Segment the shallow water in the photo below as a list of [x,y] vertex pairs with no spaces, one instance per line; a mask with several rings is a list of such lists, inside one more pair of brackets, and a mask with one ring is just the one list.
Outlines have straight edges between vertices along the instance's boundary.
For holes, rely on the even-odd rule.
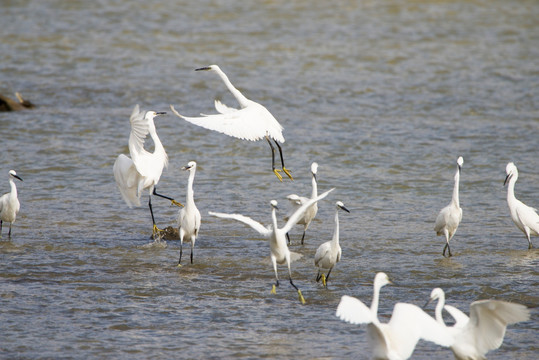
[[[471,301],[483,298],[505,299],[532,307],[532,320],[509,327],[502,348],[488,354],[490,359],[534,359],[537,353],[538,251],[527,249],[527,241],[510,219],[503,186],[505,164],[513,160],[521,171],[515,195],[529,205],[538,207],[539,57],[539,7],[535,1],[385,1],[346,1],[339,4],[279,1],[251,2],[202,0],[195,3],[178,1],[3,1],[0,19],[2,25],[0,93],[18,92],[39,106],[36,110],[1,114],[3,192],[8,191],[7,172],[13,167],[25,181],[17,183],[21,209],[9,241],[6,226],[0,244],[0,357],[5,358],[354,358],[369,358],[364,328],[343,323],[333,315],[341,296],[348,293],[370,303],[374,273],[385,270],[396,284],[383,288],[379,313],[386,320],[396,301],[424,304],[434,286],[442,286],[450,303],[465,311]],[[246,96],[265,105],[285,127],[285,159],[296,180],[280,182],[271,174],[268,144],[240,141],[190,125],[170,115],[156,119],[157,130],[171,161],[158,186],[160,192],[183,200],[188,175],[179,169],[192,159],[198,162],[194,196],[204,219],[195,250],[195,264],[176,268],[180,246],[174,241],[159,246],[150,242],[151,221],[147,207],[128,209],[115,186],[111,168],[118,153],[128,153],[129,115],[134,104],[165,112],[171,103],[187,115],[212,112],[214,97],[234,107],[235,101],[215,74],[193,72],[196,67],[217,63]],[[280,266],[281,285],[275,295],[269,294],[274,278],[268,246],[252,229],[235,222],[209,217],[207,211],[244,213],[266,224],[270,219],[269,200],[278,199],[283,217],[287,213],[286,194],[310,195],[310,162],[319,162],[319,190],[337,188],[322,204],[302,247],[300,225],[292,233],[292,250],[305,255],[292,265],[292,276],[308,302],[303,307],[286,279],[286,267]],[[442,258],[443,239],[432,231],[436,214],[451,198],[456,157],[464,156],[460,190],[464,218],[451,244],[453,258]],[[343,257],[331,274],[328,290],[316,283],[312,258],[319,244],[332,238],[334,202],[341,199],[352,212],[340,216]],[[450,351],[421,341],[412,357],[419,359],[451,359]],[[154,208],[159,226],[173,225],[178,209],[156,198]]]

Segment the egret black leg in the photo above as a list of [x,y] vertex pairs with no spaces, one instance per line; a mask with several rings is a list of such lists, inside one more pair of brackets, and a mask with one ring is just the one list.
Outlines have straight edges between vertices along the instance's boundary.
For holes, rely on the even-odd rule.
[[181,265],[181,260],[183,251],[183,247],[181,243],[180,246],[180,254],[179,258],[178,265]]
[[[289,246],[291,244],[289,234],[287,233],[286,232],[286,236],[288,244]],[[1,227],[0,229],[1,231]]]
[[278,147],[281,161],[283,173],[284,171],[290,179],[293,180],[292,176],[291,175],[289,170],[285,168],[284,160],[282,152],[282,149],[278,142],[274,140],[274,141],[277,146]]
[[162,198],[164,198],[172,202],[172,204],[177,206],[182,207],[183,205],[174,199],[170,197],[160,194],[156,192],[156,188],[154,187],[152,194],[158,196]]
[[275,149],[271,142],[271,141],[267,135],[265,137],[271,149],[272,155],[272,170],[281,182],[282,181],[282,177],[279,173],[280,170],[277,170],[275,167]]
[[303,245],[304,244],[305,232],[304,230],[301,241],[301,245]]

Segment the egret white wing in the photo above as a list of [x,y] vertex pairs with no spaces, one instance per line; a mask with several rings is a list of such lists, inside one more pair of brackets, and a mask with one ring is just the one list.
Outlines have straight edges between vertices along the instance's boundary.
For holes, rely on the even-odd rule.
[[129,141],[129,147],[132,158],[138,154],[145,151],[143,146],[145,139],[149,132],[149,127],[148,120],[144,118],[145,112],[140,110],[138,103],[134,108],[130,117],[131,131]]
[[195,125],[211,130],[216,131],[234,137],[246,140],[255,141],[262,139],[268,134],[268,129],[264,126],[264,122],[256,121],[259,114],[254,107],[245,108],[235,111],[231,111],[224,113],[207,115],[199,117],[190,117],[184,116],[178,113],[172,105],[170,107],[173,113],[179,117]]
[[539,234],[539,215],[537,214],[537,210],[522,203],[519,207],[516,208],[516,212],[517,216],[522,224],[528,227],[535,233]]
[[138,183],[140,175],[138,173],[134,165],[132,160],[122,153],[117,158],[114,164],[113,169],[114,176],[122,197],[129,207],[136,206],[141,206],[138,191]]
[[365,324],[373,322],[375,320],[369,307],[368,307],[362,302],[358,299],[347,295],[343,295],[341,299],[336,311],[336,316],[342,320],[349,323],[354,324]]
[[517,322],[529,320],[530,314],[526,306],[497,300],[481,300],[473,302],[470,306],[470,320],[469,325],[475,328],[476,345],[479,352],[485,354],[487,351],[495,349],[501,346],[505,334],[506,326]]
[[229,107],[218,100],[215,100],[215,107],[218,112],[222,114],[232,113],[238,111],[238,109],[230,107]]
[[313,199],[311,199],[306,202],[297,210],[290,216],[286,224],[285,225],[281,230],[286,233],[288,233],[292,228],[299,220],[302,217],[309,207],[311,205],[318,201],[323,199],[324,198],[331,192],[336,188],[332,188],[319,196]]
[[246,216],[239,214],[232,214],[212,212],[210,210],[209,215],[210,215],[222,218],[233,219],[242,222],[247,225],[251,226],[251,227],[262,235],[266,237],[270,235],[272,231],[260,223]]
[[444,309],[450,313],[450,314],[455,320],[456,321],[454,327],[457,328],[463,328],[469,321],[469,317],[463,312],[457,308],[450,305],[446,305],[445,304]]

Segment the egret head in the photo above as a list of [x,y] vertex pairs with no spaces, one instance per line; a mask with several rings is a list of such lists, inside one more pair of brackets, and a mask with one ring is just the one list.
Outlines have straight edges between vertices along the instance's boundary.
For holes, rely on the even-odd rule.
[[316,162],[313,162],[311,165],[311,171],[314,176],[317,173],[318,165]]
[[9,172],[10,178],[15,178],[21,181],[23,181],[22,178],[21,178],[17,175],[15,170],[10,170]]
[[165,112],[147,111],[145,115],[145,118],[149,120],[153,120],[156,116],[161,115],[163,115],[167,113]]
[[462,168],[463,162],[463,157],[461,156],[459,156],[457,160],[457,164],[460,170],[461,166]]
[[203,67],[195,69],[195,71],[207,71],[211,70],[216,71],[221,69],[216,65],[211,65],[209,66]]
[[378,288],[380,288],[388,284],[389,284],[393,283],[390,281],[388,276],[384,272],[380,272],[376,274],[374,281],[374,286]]
[[270,203],[271,207],[275,209],[278,209],[277,204],[278,204],[276,200],[271,200]]
[[510,179],[515,178],[515,182],[518,177],[518,172],[517,168],[514,164],[513,162],[509,162],[506,167],[506,173],[507,175],[504,182],[504,186],[507,184]]
[[336,203],[336,207],[341,209],[349,213],[351,212],[344,206],[344,205],[341,201],[337,201]]
[[182,170],[191,171],[191,170],[195,170],[196,168],[196,162],[194,161],[190,161],[186,166],[182,167]]

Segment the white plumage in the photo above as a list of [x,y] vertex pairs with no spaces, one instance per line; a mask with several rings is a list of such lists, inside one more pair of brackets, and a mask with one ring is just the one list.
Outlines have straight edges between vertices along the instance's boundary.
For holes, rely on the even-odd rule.
[[20,203],[18,197],[17,189],[15,184],[14,179],[23,180],[16,174],[15,170],[9,170],[9,176],[10,192],[5,194],[0,197],[0,236],[1,238],[2,224],[4,222],[9,222],[9,228],[8,237],[11,237],[11,228],[16,219],[16,217],[20,209]]
[[528,320],[530,316],[529,310],[524,305],[496,300],[481,300],[470,303],[470,318],[458,309],[449,305],[445,305],[445,294],[441,288],[436,288],[431,291],[430,301],[438,300],[435,311],[435,317],[438,323],[445,325],[442,315],[442,309],[446,309],[456,321],[455,325],[447,328],[454,339],[450,347],[457,359],[477,360],[484,359],[487,352],[498,348],[502,345],[507,325]]
[[[319,267],[316,280],[317,282],[321,279],[324,286],[327,286],[327,281],[333,268],[340,260],[342,252],[339,242],[339,220],[338,213],[340,209],[350,212],[341,201],[337,201],[334,220],[335,222],[335,227],[332,240],[324,243],[319,246],[315,254],[314,260],[315,266]],[[323,269],[328,269],[327,275],[320,271]]]
[[[311,164],[312,184],[312,190],[310,198],[306,197],[301,197],[296,194],[292,194],[287,196],[287,198],[293,206],[292,213],[298,209],[302,205],[309,200],[318,197],[317,180],[317,173],[318,165],[315,161]],[[304,240],[305,234],[310,224],[317,214],[318,206],[316,201],[315,203],[311,205],[297,223],[298,224],[304,225],[303,236],[302,234],[301,244],[304,245]],[[287,234],[288,243],[290,244],[289,234]]]
[[188,117],[181,115],[171,104],[170,107],[174,114],[187,121],[198,126],[244,140],[257,141],[265,138],[268,142],[272,150],[272,168],[277,177],[282,181],[282,177],[279,173],[280,170],[275,168],[275,160],[274,162],[275,151],[270,139],[272,139],[279,149],[283,171],[292,179],[290,172],[285,167],[282,154],[282,150],[279,144],[285,142],[282,132],[283,128],[270,112],[262,105],[246,98],[239,90],[235,88],[226,75],[217,65],[200,68],[195,70],[210,70],[217,73],[240,105],[239,109],[228,107],[218,100],[215,100],[215,107],[218,113],[209,115],[201,113],[201,117]]
[[[168,164],[168,157],[162,144],[157,134],[153,118],[166,112],[145,111],[141,111],[138,104],[134,108],[130,117],[131,129],[129,140],[129,150],[131,158],[123,154],[119,155],[116,160],[113,167],[113,171],[116,182],[124,200],[129,207],[140,206],[140,199],[143,190],[149,190],[149,206],[152,218],[153,226],[153,235],[155,237],[159,230],[156,226],[151,203],[151,194],[156,195],[171,200],[174,205],[181,205],[171,198],[156,193],[155,188],[158,183],[163,170]],[[145,138],[149,133],[154,143],[154,152],[152,153],[144,149]]]
[[267,227],[260,223],[246,216],[238,214],[232,214],[209,212],[210,215],[222,218],[231,219],[242,222],[250,226],[264,237],[269,239],[270,251],[270,256],[274,270],[276,281],[272,288],[272,293],[275,293],[275,289],[279,284],[277,269],[277,264],[287,263],[290,283],[297,291],[301,302],[304,303],[305,301],[300,291],[292,281],[290,264],[291,262],[291,253],[288,248],[285,235],[293,226],[311,204],[326,197],[334,189],[332,189],[311,200],[310,200],[301,207],[293,214],[282,228],[278,228],[276,213],[277,205],[277,201],[271,199],[272,215],[272,223]]
[[462,218],[462,210],[459,203],[459,183],[461,168],[463,164],[463,158],[459,157],[457,160],[457,170],[454,179],[454,185],[452,199],[450,203],[440,211],[436,219],[434,229],[438,236],[445,235],[446,243],[443,249],[443,257],[447,248],[448,252],[448,257],[452,256],[449,245],[449,242],[454,235],[459,225]]
[[506,165],[506,178],[504,182],[504,185],[508,184],[507,197],[507,201],[509,208],[511,217],[516,226],[526,235],[529,244],[528,248],[531,249],[532,245],[530,237],[532,235],[539,236],[539,216],[536,209],[531,207],[516,199],[514,192],[515,184],[518,178],[518,171],[514,163],[511,162]]
[[386,324],[380,323],[377,316],[379,293],[381,287],[390,283],[386,273],[379,273],[375,275],[373,297],[370,309],[358,299],[350,296],[343,296],[337,308],[336,315],[342,320],[354,324],[367,324],[367,336],[374,358],[395,360],[408,359],[412,354],[418,341],[422,339],[443,346],[449,346],[452,340],[451,336],[445,328],[416,305],[404,303],[397,303],[394,307],[390,321]]
[[182,169],[190,172],[188,181],[185,207],[179,210],[178,220],[180,243],[180,255],[178,263],[180,266],[181,262],[183,242],[191,242],[191,257],[190,255],[191,265],[193,262],[193,255],[196,238],[200,229],[201,219],[200,213],[194,202],[194,195],[193,184],[197,165],[195,161],[191,161]]

